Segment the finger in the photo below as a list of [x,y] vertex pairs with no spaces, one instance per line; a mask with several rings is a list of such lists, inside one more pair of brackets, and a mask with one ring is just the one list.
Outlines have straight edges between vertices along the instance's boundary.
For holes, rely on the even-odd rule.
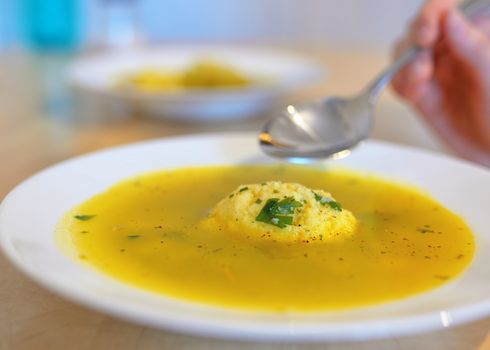
[[479,29],[488,37],[490,37],[490,16],[486,13],[473,18],[472,19],[472,23]]
[[441,34],[440,29],[441,20],[447,12],[449,10],[455,7],[456,0],[430,0],[422,7],[417,17],[413,22],[411,26],[411,36],[414,43],[422,47],[430,47],[437,41]]
[[487,74],[490,69],[490,42],[487,36],[477,27],[471,23],[458,11],[450,11],[447,16],[445,22],[444,29],[448,47],[454,55],[462,61],[467,64],[477,72],[485,71]]
[[395,79],[393,83],[393,87],[398,94],[416,104],[425,88],[424,87],[432,78],[434,69],[431,54],[429,51],[425,51],[418,54],[417,58],[409,65],[405,67]]
[[464,143],[468,140],[473,140],[473,139],[468,132],[470,131],[461,124],[461,118],[450,118],[445,112],[440,109],[441,105],[448,97],[440,88],[440,87],[436,81],[431,81],[427,85],[421,98],[415,106],[427,123],[445,140],[447,144],[455,148],[460,154],[463,153],[460,145]]
[[[490,91],[490,38],[474,24],[470,22],[457,11],[453,11],[448,14],[446,21],[447,34],[446,36],[447,44],[453,55],[459,59],[465,65],[476,85],[482,91]],[[468,100],[477,98],[481,100],[476,110],[469,114],[473,118],[461,122],[472,125],[473,132],[476,132],[474,139],[486,147],[490,147],[490,141],[487,136],[490,135],[490,106],[483,96],[478,96],[478,89],[470,94],[465,98]]]

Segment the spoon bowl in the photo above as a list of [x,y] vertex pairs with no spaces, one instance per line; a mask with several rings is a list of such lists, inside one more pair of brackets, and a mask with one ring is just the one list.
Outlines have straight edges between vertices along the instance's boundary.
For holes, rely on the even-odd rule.
[[351,99],[333,97],[326,100],[294,106],[290,105],[285,108],[279,116],[268,121],[264,127],[259,137],[261,147],[265,153],[275,157],[293,159],[306,158],[310,159],[333,158],[340,158],[350,154],[349,150],[369,136],[373,123],[373,108],[365,94]]

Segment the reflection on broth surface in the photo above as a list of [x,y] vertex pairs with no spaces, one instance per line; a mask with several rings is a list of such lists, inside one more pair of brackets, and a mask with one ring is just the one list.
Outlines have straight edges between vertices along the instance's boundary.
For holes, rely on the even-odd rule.
[[[326,171],[309,167],[285,166],[251,166],[189,168],[145,174],[120,183],[71,210],[57,227],[57,238],[64,251],[87,264],[115,278],[150,291],[187,300],[233,308],[275,311],[314,311],[350,308],[402,298],[442,285],[462,272],[471,261],[474,251],[474,237],[463,220],[420,191],[368,175],[344,171]],[[355,233],[342,240],[324,242],[288,241],[227,231],[218,226],[200,225],[212,208],[241,184],[262,183],[268,181],[298,182],[306,187],[328,191],[357,218]]]

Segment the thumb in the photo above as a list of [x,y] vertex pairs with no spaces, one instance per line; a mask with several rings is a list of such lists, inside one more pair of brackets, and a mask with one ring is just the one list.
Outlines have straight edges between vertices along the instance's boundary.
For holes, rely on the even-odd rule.
[[467,20],[460,12],[453,10],[448,13],[446,19],[445,32],[448,46],[455,56],[464,61],[479,69],[490,65],[490,40],[483,32]]

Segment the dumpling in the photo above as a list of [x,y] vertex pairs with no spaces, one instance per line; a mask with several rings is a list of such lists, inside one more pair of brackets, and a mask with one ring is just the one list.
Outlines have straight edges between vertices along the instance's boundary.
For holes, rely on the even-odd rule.
[[356,227],[356,219],[352,213],[341,206],[330,193],[322,190],[312,190],[300,184],[273,181],[260,184],[248,184],[240,186],[215,206],[206,220],[206,224],[216,226],[224,230],[235,233],[262,238],[269,238],[279,241],[291,241],[316,242],[339,240],[353,235]]

